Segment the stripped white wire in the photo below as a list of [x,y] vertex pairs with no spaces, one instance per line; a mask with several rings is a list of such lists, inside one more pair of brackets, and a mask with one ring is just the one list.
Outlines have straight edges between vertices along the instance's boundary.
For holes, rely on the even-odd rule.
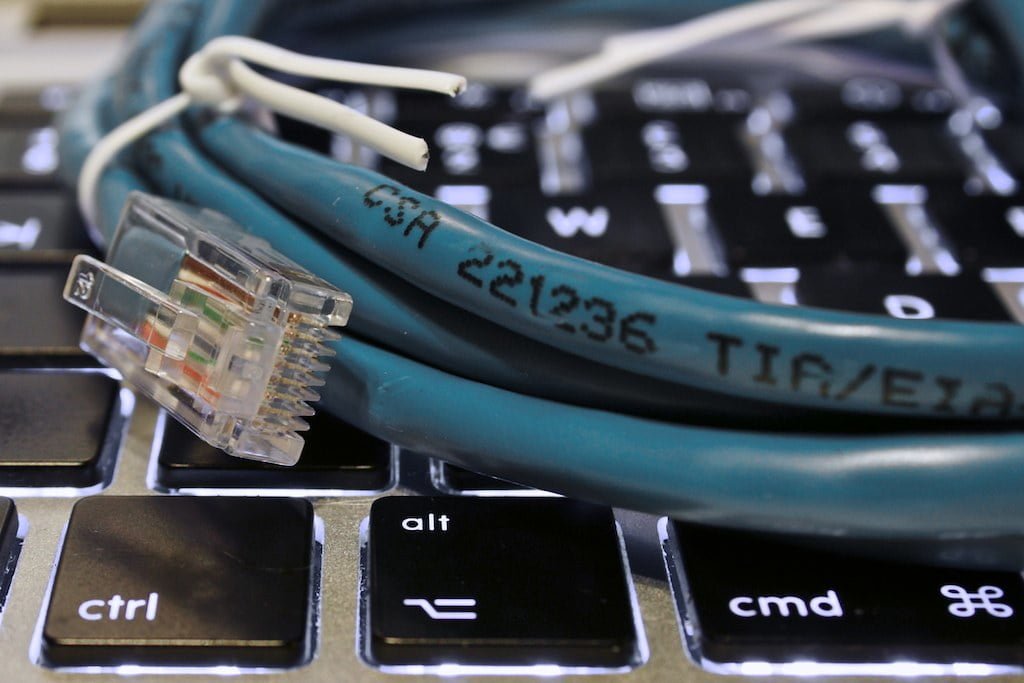
[[184,63],[178,73],[182,92],[124,122],[102,138],[87,156],[79,176],[77,192],[80,209],[89,225],[96,226],[96,191],[104,168],[126,147],[196,103],[228,109],[236,107],[243,96],[253,99],[272,110],[351,137],[396,161],[420,170],[426,167],[428,153],[426,141],[397,130],[335,101],[279,82],[261,75],[246,65],[243,60],[266,66],[283,73],[341,82],[422,90],[454,95],[465,89],[465,78],[442,72],[364,64],[300,55],[254,39],[237,36],[225,36],[213,40]]
[[964,0],[860,0],[856,1],[818,0],[762,0],[750,4],[729,8],[670,27],[621,34],[607,38],[600,53],[542,72],[531,79],[528,88],[530,97],[537,101],[546,102],[669,57],[710,47],[725,48],[736,53],[800,42],[857,34],[888,27],[897,26],[912,34],[919,35],[931,29],[943,15]]
[[407,134],[333,100],[289,86],[259,74],[239,60],[231,60],[227,70],[232,82],[250,97],[267,105],[276,112],[331,130],[345,133],[355,140],[372,148],[387,157],[417,170],[426,169],[428,159],[428,145],[423,139]]

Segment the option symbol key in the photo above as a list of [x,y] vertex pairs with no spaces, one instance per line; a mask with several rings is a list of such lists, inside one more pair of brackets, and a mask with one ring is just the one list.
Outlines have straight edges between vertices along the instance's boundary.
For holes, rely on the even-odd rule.
[[365,589],[362,602],[363,658],[386,671],[437,666],[510,667],[607,671],[628,669],[641,663],[642,653],[616,522],[611,509],[564,499],[483,498],[390,496],[375,501],[370,512],[364,570]]

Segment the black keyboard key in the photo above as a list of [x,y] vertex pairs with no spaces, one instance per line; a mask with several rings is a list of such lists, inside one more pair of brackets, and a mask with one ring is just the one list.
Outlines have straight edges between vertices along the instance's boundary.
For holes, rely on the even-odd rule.
[[505,666],[553,665],[621,668],[637,664],[637,636],[614,518],[609,509],[562,499],[389,497],[376,501],[371,509],[368,547],[369,577],[368,660],[378,665],[438,665],[444,663]]
[[523,92],[497,88],[481,83],[470,83],[466,90],[455,98],[415,92],[396,92],[395,120],[390,122],[398,129],[426,140],[430,148],[431,160],[426,172],[418,172],[385,158],[379,160],[379,170],[394,179],[431,195],[441,185],[479,184],[505,187],[517,183],[536,183],[538,168],[534,130],[541,112],[527,108]]
[[595,182],[705,182],[717,178],[734,178],[749,183],[753,172],[739,138],[742,119],[712,114],[707,115],[692,114],[642,120],[599,120],[583,129],[583,138]]
[[39,365],[48,359],[65,363],[72,362],[88,365],[95,364],[79,347],[79,340],[85,317],[85,313],[66,303],[61,295],[70,265],[66,264],[56,265],[35,265],[11,264],[0,267],[0,290],[8,294],[0,311],[0,363],[11,365]]
[[396,124],[402,131],[426,139],[431,151],[431,162],[425,172],[416,171],[394,161],[384,158],[380,159],[379,170],[384,174],[421,191],[433,193],[438,186],[453,184],[480,184],[498,187],[536,182],[538,166],[531,120],[525,117],[503,119],[488,123],[455,118],[445,121],[414,121]]
[[66,109],[74,97],[74,88],[63,85],[51,85],[41,89],[4,90],[0,95],[0,124],[8,125],[44,127],[53,121],[55,114]]
[[15,254],[21,254],[37,260],[43,252],[86,251],[92,248],[79,217],[73,196],[66,192],[58,190],[34,190],[30,191],[0,190],[0,259],[9,258]]
[[295,499],[200,497],[127,497],[101,496],[80,500],[73,509],[58,563],[42,635],[43,663],[56,667],[142,665],[190,666],[291,667],[307,662],[311,653],[312,587],[314,567],[313,512],[309,501]]
[[[105,456],[104,447],[113,413],[117,388],[115,381],[101,373],[48,372],[6,372],[0,372],[0,416],[3,426],[0,430],[0,487],[69,487],[82,488],[100,484],[110,464]],[[54,428],[54,417],[59,416],[59,428]]]
[[848,79],[836,88],[824,88],[819,85],[807,86],[796,85],[789,93],[796,104],[796,121],[801,122],[828,121],[848,121],[862,119],[897,122],[908,119],[940,124],[953,110],[955,102],[950,92],[941,89],[924,87],[914,88],[905,86],[886,78],[861,76]]
[[1009,321],[1010,316],[988,284],[972,273],[953,277],[936,275],[909,276],[893,271],[821,269],[803,269],[796,289],[798,302],[803,305],[881,315],[907,319],[926,319],[937,318],[985,321]]
[[944,123],[924,120],[877,121],[864,119],[844,122],[812,123],[795,123],[785,134],[786,141],[811,186],[843,178],[865,179],[880,183],[926,181],[936,179],[966,179],[967,167]]
[[868,261],[901,265],[906,262],[907,253],[891,224],[866,188],[821,189],[809,196],[768,195],[758,196],[749,191],[749,185],[714,185],[709,191],[709,210],[724,244],[727,262],[734,268],[799,266],[823,262]]
[[323,412],[319,412],[309,419],[310,430],[304,433],[305,445],[300,459],[294,466],[286,467],[230,456],[200,440],[177,421],[165,415],[160,418],[163,428],[158,461],[157,482],[164,489],[202,488],[240,488],[334,490],[374,492],[387,488],[392,482],[391,454],[389,445]]
[[797,662],[805,673],[815,673],[819,664],[852,663],[881,663],[898,668],[900,663],[946,663],[1024,664],[1024,627],[1018,615],[1024,610],[1024,583],[1019,572],[951,568],[846,554],[827,544],[810,545],[809,541],[673,522],[669,531],[670,572],[690,650],[696,660],[723,672],[750,673],[795,672]]
[[0,129],[0,183],[6,184],[51,186],[56,183],[56,172],[58,164],[57,143],[58,137],[55,127],[16,127]]
[[672,246],[661,210],[655,202],[653,187],[631,187],[619,186],[570,198],[544,197],[537,189],[526,187],[494,194],[490,206],[490,219],[496,224],[527,239],[563,252],[618,268],[647,275],[664,276],[672,273]]
[[439,491],[446,494],[463,495],[493,495],[503,493],[507,495],[513,492],[526,494],[535,493],[535,489],[503,479],[482,474],[456,466],[440,460],[431,460],[430,469],[432,482]]
[[[695,69],[692,74],[684,75],[673,69],[660,76],[656,74],[636,79],[628,89],[609,87],[598,90],[593,95],[599,118],[606,120],[630,121],[655,119],[663,117],[713,115],[723,119],[727,117],[740,118],[749,111],[754,98],[741,79],[716,74],[714,81],[708,81]],[[651,65],[650,69],[657,70],[658,65]]]
[[967,196],[958,187],[942,192],[937,191],[929,193],[927,208],[952,243],[958,257],[964,265],[975,268],[996,267],[1024,267],[1024,196],[1018,195],[1006,197],[994,195]]
[[1024,123],[1018,119],[1007,123],[994,129],[985,131],[983,136],[1002,164],[1019,179],[1024,177],[1024,136]]
[[422,122],[440,123],[455,120],[468,121],[483,124],[490,124],[511,116],[526,115],[536,110],[527,104],[524,91],[515,91],[478,82],[470,82],[465,90],[456,97],[447,97],[437,94],[406,90],[394,91],[397,112],[395,125],[404,131],[407,125]]

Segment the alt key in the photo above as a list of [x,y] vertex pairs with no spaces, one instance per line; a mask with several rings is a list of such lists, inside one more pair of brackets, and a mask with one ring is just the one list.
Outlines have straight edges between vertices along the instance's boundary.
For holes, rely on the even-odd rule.
[[642,656],[626,570],[614,516],[609,508],[563,499],[428,497],[396,497],[379,498],[371,508],[367,554],[368,591],[364,598],[365,659],[387,671],[445,671],[467,667],[495,667],[537,673],[625,670],[640,663]]

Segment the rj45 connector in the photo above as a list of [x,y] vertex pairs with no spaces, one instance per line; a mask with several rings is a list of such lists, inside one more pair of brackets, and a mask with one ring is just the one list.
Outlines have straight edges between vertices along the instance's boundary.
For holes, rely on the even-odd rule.
[[248,234],[222,214],[135,192],[127,203],[105,263],[84,255],[76,257],[63,296],[89,313],[80,345],[107,365],[119,371],[127,384],[156,401],[205,441],[234,455],[281,464],[294,464],[305,444],[299,433],[308,427],[302,418],[315,412],[308,404],[320,398],[314,389],[325,382],[321,376],[328,366],[322,359],[334,353],[327,343],[341,338],[331,327],[346,325],[353,299],[274,251],[267,242]]

